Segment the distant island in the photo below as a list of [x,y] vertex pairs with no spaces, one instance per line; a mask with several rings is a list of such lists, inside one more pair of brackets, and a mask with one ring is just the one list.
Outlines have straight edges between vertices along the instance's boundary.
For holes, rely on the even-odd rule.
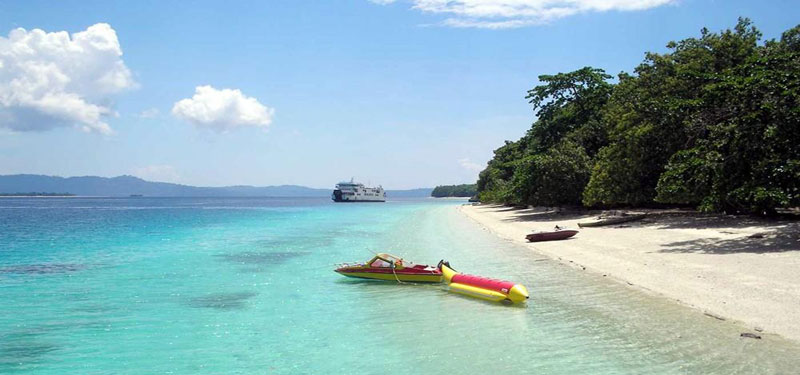
[[[333,189],[319,189],[296,185],[265,186],[263,187],[249,186],[201,187],[171,183],[147,181],[137,177],[127,175],[109,178],[93,176],[65,177],[25,174],[0,175],[0,196],[94,196],[117,197],[302,197],[329,197]],[[392,198],[419,198],[431,196],[432,187],[403,190],[387,190],[387,197]],[[71,193],[19,193],[22,192],[59,192],[66,191]]]
[[0,197],[64,197],[75,196],[75,194],[67,193],[38,192],[25,192],[27,193],[20,192],[15,193],[0,193]]
[[436,186],[432,191],[430,196],[438,198],[447,197],[474,197],[477,193],[477,184],[462,184],[460,185],[444,185]]

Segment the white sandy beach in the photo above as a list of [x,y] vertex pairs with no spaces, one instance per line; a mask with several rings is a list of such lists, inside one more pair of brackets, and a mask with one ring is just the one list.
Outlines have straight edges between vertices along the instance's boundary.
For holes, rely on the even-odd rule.
[[[613,226],[581,229],[578,235],[570,240],[528,243],[524,236],[534,230],[550,230],[556,225],[578,229],[577,222],[593,221],[597,215],[584,212],[575,213],[513,208],[491,205],[472,206],[464,204],[459,210],[502,238],[528,247],[533,251],[586,271],[601,274],[636,288],[640,288],[701,310],[713,317],[741,322],[750,329],[779,335],[792,340],[800,340],[800,223],[714,216],[658,215],[639,221]],[[534,302],[536,286],[530,288]]]

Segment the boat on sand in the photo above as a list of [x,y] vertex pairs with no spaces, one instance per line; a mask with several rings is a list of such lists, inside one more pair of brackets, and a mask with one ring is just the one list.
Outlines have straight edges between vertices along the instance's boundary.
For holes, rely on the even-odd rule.
[[582,223],[578,223],[578,226],[582,228],[589,227],[597,227],[618,224],[638,220],[643,219],[647,214],[636,214],[634,215],[624,215],[622,216],[605,218],[599,221]]
[[442,281],[442,271],[436,266],[414,264],[400,257],[386,253],[378,253],[367,262],[361,263],[343,264],[334,271],[348,277],[403,282],[426,282],[437,283]]
[[556,240],[561,240],[569,238],[574,236],[579,232],[576,230],[568,229],[555,226],[554,231],[537,231],[530,234],[526,235],[526,239],[531,242],[549,241]]

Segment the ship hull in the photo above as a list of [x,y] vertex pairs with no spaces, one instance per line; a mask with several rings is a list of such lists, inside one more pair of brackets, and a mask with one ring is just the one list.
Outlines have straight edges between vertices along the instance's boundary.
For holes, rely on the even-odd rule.
[[333,201],[339,203],[358,203],[362,202],[369,203],[376,203],[385,202],[385,200],[349,200],[339,199],[333,198]]
[[385,202],[385,198],[381,190],[381,196],[365,195],[346,194],[338,189],[333,191],[331,195],[331,199],[335,202],[339,203],[354,202]]

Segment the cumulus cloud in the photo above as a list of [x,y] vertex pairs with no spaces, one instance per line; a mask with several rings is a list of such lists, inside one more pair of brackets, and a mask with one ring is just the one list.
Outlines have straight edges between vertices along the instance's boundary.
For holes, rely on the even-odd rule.
[[98,23],[80,32],[69,34],[65,31],[51,32],[35,29],[28,31],[22,28],[12,29],[7,38],[0,36],[0,126],[17,131],[41,131],[63,126],[77,126],[86,131],[94,131],[107,134],[111,132],[111,127],[104,121],[108,116],[117,116],[111,107],[113,95],[136,86],[131,73],[122,60],[122,52],[115,30],[108,24]]
[[485,167],[477,163],[473,162],[468,158],[463,158],[458,160],[459,165],[463,168],[470,171],[479,172],[483,170],[484,168]]
[[210,86],[197,86],[193,97],[181,100],[175,103],[172,109],[172,114],[179,118],[186,120],[200,127],[204,127],[223,132],[243,127],[257,127],[266,128],[271,124],[275,109],[264,106],[256,98],[245,96],[239,89],[216,89]]
[[146,166],[135,169],[131,174],[144,180],[162,182],[178,182],[181,178],[174,167],[169,165],[149,165],[151,166]]
[[[413,8],[426,13],[439,14],[449,16],[441,23],[447,26],[497,29],[521,27],[545,23],[552,20],[562,18],[581,13],[612,11],[631,11],[647,9],[673,3],[677,0],[410,0],[413,4]],[[370,0],[375,3],[386,4],[394,2],[393,0]]]

